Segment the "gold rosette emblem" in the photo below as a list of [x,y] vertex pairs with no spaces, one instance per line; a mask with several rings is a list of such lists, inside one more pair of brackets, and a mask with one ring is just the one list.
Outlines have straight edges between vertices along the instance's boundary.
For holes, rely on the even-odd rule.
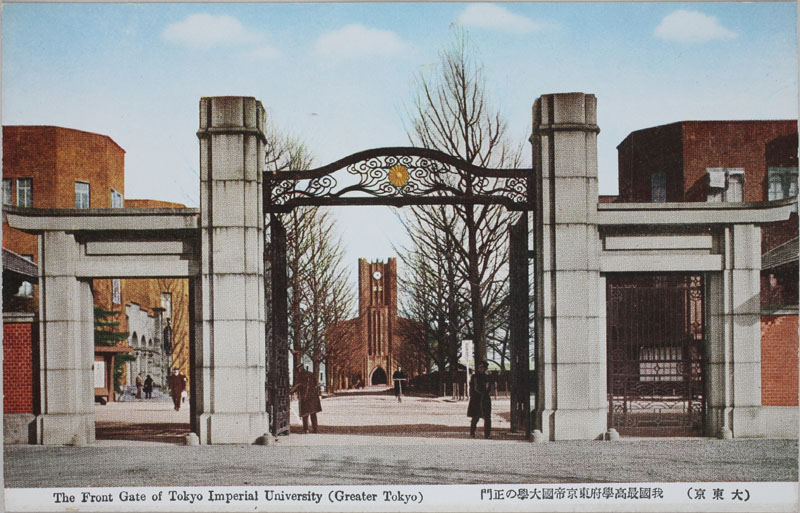
[[392,185],[399,188],[404,186],[408,182],[409,174],[407,169],[404,165],[397,164],[390,169],[388,175],[388,179]]

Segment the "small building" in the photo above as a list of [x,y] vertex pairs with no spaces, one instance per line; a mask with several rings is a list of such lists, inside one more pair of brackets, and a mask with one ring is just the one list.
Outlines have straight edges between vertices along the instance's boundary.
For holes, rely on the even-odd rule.
[[[124,199],[125,150],[109,136],[59,126],[3,126],[3,206],[57,210],[78,209],[158,208],[163,209],[185,208],[182,204],[153,200]],[[98,278],[92,280],[91,288],[95,306],[117,313],[108,319],[118,323],[114,331],[127,332],[137,360],[126,365],[122,384],[133,385],[137,372],[151,373],[158,384],[165,379],[164,371],[170,363],[180,367],[185,374],[189,372],[188,344],[188,285],[185,280],[165,278],[156,280],[129,280],[121,278]],[[3,218],[3,262],[9,266],[4,284],[3,311],[24,313],[33,320],[39,310],[37,263],[39,258],[37,235],[22,232],[9,226]],[[175,357],[163,356],[163,327],[171,316]],[[4,358],[14,360],[18,355],[11,355],[11,345],[5,344]],[[29,268],[34,270],[27,272],[16,272]],[[129,307],[137,311],[129,314]]]

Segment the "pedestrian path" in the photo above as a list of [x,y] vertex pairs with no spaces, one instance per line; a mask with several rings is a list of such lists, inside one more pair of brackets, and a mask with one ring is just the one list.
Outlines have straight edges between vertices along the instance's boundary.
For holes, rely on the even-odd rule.
[[[291,417],[292,433],[288,436],[272,437],[272,442],[281,446],[369,445],[420,445],[462,443],[476,443],[469,436],[469,419],[466,415],[467,402],[435,397],[404,396],[403,401],[399,403],[393,394],[383,393],[378,389],[362,389],[323,397],[322,402],[323,411],[319,414],[319,433],[302,434],[301,420],[297,413],[297,401],[291,402]],[[188,403],[179,412],[173,411],[171,402],[152,400],[140,400],[131,402],[117,402],[95,406],[97,446],[127,445],[180,444],[190,431]],[[481,440],[485,443],[519,440],[522,435],[510,433],[509,414],[510,403],[507,397],[493,400],[493,440]]]

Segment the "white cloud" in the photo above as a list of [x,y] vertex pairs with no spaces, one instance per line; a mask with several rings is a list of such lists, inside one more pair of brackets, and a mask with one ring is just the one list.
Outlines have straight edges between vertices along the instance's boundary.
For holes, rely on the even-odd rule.
[[258,42],[262,39],[261,35],[246,28],[234,17],[227,15],[216,16],[203,13],[189,15],[185,20],[167,25],[161,36],[168,41],[194,48],[206,49],[216,46],[223,46],[247,44]]
[[663,39],[685,42],[704,42],[716,39],[729,39],[736,38],[738,34],[722,26],[717,18],[696,11],[676,10],[665,17],[654,31],[654,35]]
[[253,50],[246,53],[245,55],[249,58],[260,61],[269,61],[277,59],[280,57],[280,53],[278,49],[272,46],[268,45],[261,45]]
[[458,19],[461,24],[480,28],[498,30],[519,33],[525,33],[535,31],[540,29],[541,25],[524,16],[513,13],[503,7],[492,4],[471,4],[461,14]]
[[318,39],[315,46],[316,51],[322,55],[353,58],[357,57],[401,54],[410,50],[410,45],[393,32],[385,30],[368,28],[358,24],[350,24],[339,29],[322,34]]

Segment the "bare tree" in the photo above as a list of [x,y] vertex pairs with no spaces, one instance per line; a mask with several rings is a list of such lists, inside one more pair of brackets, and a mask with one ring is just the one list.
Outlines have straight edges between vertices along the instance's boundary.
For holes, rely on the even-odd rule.
[[[499,112],[491,107],[487,99],[483,67],[473,58],[466,32],[456,28],[452,46],[440,53],[440,62],[435,74],[417,76],[417,91],[410,114],[412,128],[408,134],[412,144],[439,150],[462,159],[469,163],[485,167],[518,167],[521,157],[522,144],[513,145],[509,144],[506,124]],[[503,287],[497,283],[497,277],[507,265],[507,231],[512,215],[498,206],[461,205],[446,208],[460,220],[455,226],[445,225],[436,226],[448,235],[441,240],[455,240],[461,243],[455,247],[458,271],[468,284],[471,329],[467,330],[474,340],[476,358],[485,359],[488,330],[488,314],[500,310],[496,303],[505,301],[501,294]],[[461,178],[465,192],[472,193],[477,185],[473,176],[465,174]],[[419,217],[434,216],[429,208],[416,209]]]
[[[335,221],[328,211],[318,208],[295,208],[290,213],[282,215],[280,219],[286,230],[287,289],[289,341],[296,358],[300,360],[307,358],[312,361],[314,373],[318,375],[321,363],[326,359],[325,337],[327,326],[349,317],[354,303],[352,291],[347,286],[347,273],[342,265],[343,251],[341,238],[335,234]],[[282,135],[270,124],[268,128],[266,160],[267,171],[278,173],[285,170],[304,170],[311,166],[313,159],[304,144],[297,139]],[[271,275],[268,261],[265,275],[267,286],[271,287]],[[267,299],[267,308],[271,309],[269,293]]]

